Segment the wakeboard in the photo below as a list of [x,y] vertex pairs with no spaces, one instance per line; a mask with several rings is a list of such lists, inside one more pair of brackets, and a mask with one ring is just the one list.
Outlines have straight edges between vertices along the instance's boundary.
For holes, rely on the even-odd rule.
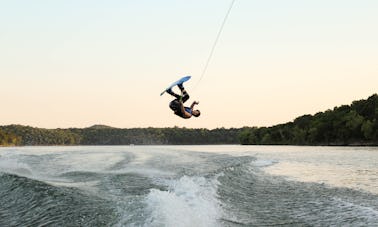
[[185,76],[178,80],[173,83],[163,91],[160,95],[161,96],[169,89],[170,89],[179,84],[181,84],[187,81],[192,77],[190,76]]

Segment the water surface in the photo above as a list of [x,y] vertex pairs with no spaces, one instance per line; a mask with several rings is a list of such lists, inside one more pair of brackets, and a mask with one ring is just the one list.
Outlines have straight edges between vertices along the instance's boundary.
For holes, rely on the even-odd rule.
[[30,147],[0,148],[0,226],[178,226],[262,226],[266,225],[303,226],[378,226],[378,149],[367,147],[306,147],[284,146],[79,146],[77,147]]

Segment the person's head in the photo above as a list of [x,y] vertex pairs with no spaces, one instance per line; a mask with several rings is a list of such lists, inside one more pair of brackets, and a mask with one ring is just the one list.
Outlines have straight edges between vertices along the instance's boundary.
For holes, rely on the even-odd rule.
[[198,117],[200,116],[200,111],[198,110],[193,110],[192,113],[193,116]]

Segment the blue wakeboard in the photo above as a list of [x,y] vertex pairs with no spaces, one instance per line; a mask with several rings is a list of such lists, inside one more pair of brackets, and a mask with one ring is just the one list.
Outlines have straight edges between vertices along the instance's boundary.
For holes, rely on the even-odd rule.
[[181,84],[187,81],[192,77],[190,76],[185,76],[173,83],[163,91],[160,95],[161,97],[166,91],[166,90],[170,89],[179,84]]

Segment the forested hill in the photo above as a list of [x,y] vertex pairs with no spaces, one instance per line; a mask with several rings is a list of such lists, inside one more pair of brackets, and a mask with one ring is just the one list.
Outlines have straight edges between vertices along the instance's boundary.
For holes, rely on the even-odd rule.
[[267,144],[271,145],[276,144],[299,145],[378,145],[378,95],[374,94],[366,100],[353,101],[351,105],[343,105],[339,107],[312,115],[304,115],[297,118],[292,122],[278,125],[272,127],[250,128],[245,128],[240,135],[240,142],[243,144]]
[[115,128],[103,125],[95,125],[89,128],[51,129],[34,128],[29,126],[15,125],[0,126],[0,145],[6,146],[17,145],[127,145],[131,144],[140,145],[161,145],[165,144],[174,145],[191,144],[195,145],[200,144],[247,144],[272,145],[378,145],[378,95],[374,94],[366,100],[355,101],[350,105],[345,105],[313,115],[304,115],[297,118],[294,121],[270,127],[255,127],[233,128],[229,129],[221,128],[211,130],[207,129],[192,129],[175,127],[173,128],[143,128],[125,129]]
[[210,130],[206,129],[192,129],[175,127],[173,128],[144,128],[122,129],[101,125],[95,125],[91,127],[81,129],[77,128],[63,129],[46,129],[17,125],[10,125],[6,126],[0,126],[0,145],[128,145],[132,144],[139,145],[161,145],[166,144],[170,145],[199,144],[239,144],[238,137],[242,129],[226,129],[222,128]]

